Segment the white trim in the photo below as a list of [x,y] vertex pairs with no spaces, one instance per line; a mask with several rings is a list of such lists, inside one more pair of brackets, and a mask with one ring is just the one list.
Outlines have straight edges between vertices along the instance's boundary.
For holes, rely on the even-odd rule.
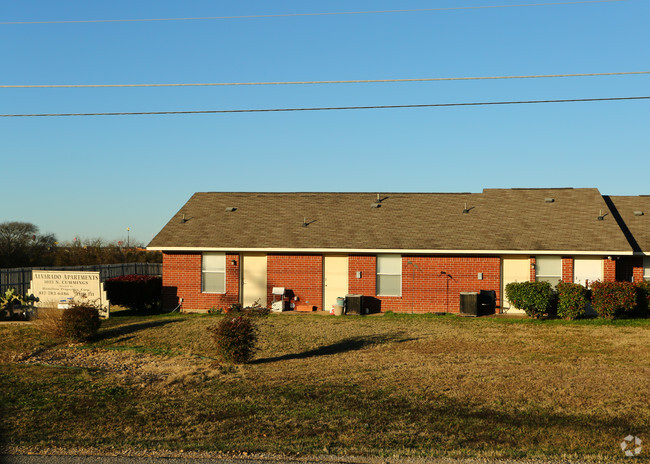
[[[605,251],[597,250],[593,251],[559,250],[484,250],[414,249],[357,249],[335,248],[252,248],[230,247],[146,247],[151,251],[176,251],[199,252],[212,251],[235,252],[289,253],[334,253],[339,254],[343,253],[378,254],[443,254],[447,255],[456,254],[489,255],[562,255],[575,256],[579,255],[598,256],[630,256],[639,254],[632,251]],[[644,255],[650,256],[650,253],[644,253]]]

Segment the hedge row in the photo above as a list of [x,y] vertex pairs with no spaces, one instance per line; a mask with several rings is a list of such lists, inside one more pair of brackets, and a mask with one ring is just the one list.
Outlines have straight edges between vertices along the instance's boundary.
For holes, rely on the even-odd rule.
[[138,310],[153,309],[157,308],[161,299],[162,287],[162,280],[160,277],[141,275],[126,275],[105,280],[105,287],[109,301],[113,304],[125,306]]
[[630,317],[647,317],[650,304],[650,282],[638,282],[640,283],[620,282],[594,282],[590,290],[579,284],[560,282],[555,291],[548,282],[523,282],[506,284],[506,298],[516,307],[522,309],[531,317],[551,316],[556,315],[565,319],[574,319],[584,316],[589,302],[600,317],[610,319],[623,316]]

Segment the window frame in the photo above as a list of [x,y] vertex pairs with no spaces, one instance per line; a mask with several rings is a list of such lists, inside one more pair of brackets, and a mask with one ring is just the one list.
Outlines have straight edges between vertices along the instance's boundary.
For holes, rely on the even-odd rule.
[[[201,256],[201,293],[210,294],[226,294],[226,256],[225,252],[203,252]],[[206,282],[205,275],[208,274],[216,275],[221,274],[223,277],[223,291],[212,291],[206,290]],[[206,259],[205,261],[206,256],[216,256],[221,257],[223,265],[222,269],[206,269]]]
[[[390,297],[402,297],[402,285],[403,281],[402,274],[402,255],[398,254],[378,254],[376,257],[376,292],[377,296]],[[381,288],[380,281],[382,276],[399,276],[399,290],[397,294],[384,294],[380,293]],[[380,272],[380,258],[393,258],[399,262],[399,273],[391,272]]]
[[650,256],[644,256],[643,259],[643,280],[648,281],[650,281]]

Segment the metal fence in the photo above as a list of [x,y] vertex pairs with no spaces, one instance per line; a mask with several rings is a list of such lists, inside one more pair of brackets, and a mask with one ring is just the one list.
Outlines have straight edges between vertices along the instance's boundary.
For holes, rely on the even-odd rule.
[[162,276],[162,263],[123,263],[121,264],[87,265],[78,266],[50,267],[31,267],[0,269],[0,291],[4,292],[10,288],[15,288],[18,293],[23,294],[27,293],[32,275],[32,270],[50,270],[73,271],[89,271],[100,272],[100,280],[103,282],[109,278],[132,274]]

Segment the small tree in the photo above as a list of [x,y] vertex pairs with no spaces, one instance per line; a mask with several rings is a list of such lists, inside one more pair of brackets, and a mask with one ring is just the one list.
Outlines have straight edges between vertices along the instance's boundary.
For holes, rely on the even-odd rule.
[[557,313],[559,317],[571,320],[584,316],[586,310],[586,306],[588,302],[588,290],[581,284],[560,282],[557,286],[558,292],[558,302]]
[[555,294],[550,283],[543,281],[535,282],[514,282],[507,284],[505,289],[507,299],[517,308],[523,309],[529,317],[538,318],[545,314],[547,314],[552,311]]
[[250,317],[242,316],[235,317],[225,316],[217,325],[206,328],[211,333],[216,345],[218,353],[225,361],[239,364],[248,363],[256,350],[257,334],[258,330],[254,322]]

